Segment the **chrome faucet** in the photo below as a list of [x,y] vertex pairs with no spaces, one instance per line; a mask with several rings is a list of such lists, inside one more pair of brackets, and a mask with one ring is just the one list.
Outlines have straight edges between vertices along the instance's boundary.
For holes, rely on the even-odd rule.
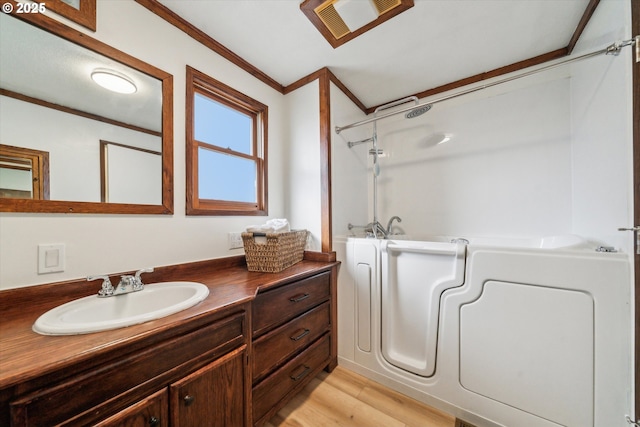
[[387,238],[387,232],[381,224],[377,221],[375,221],[363,226],[361,225],[354,225],[350,223],[348,225],[348,229],[351,230],[354,228],[363,228],[368,237],[380,238]]
[[135,279],[134,287],[138,287],[141,289],[137,289],[135,290],[140,290],[142,289],[144,285],[142,282],[141,277],[140,277],[142,273],[150,273],[154,271],[154,269],[152,268],[145,268],[147,269],[142,269],[137,271],[135,274],[134,281]]
[[393,223],[394,220],[397,220],[398,223],[402,222],[402,219],[398,216],[394,216],[389,219],[386,230],[387,236],[392,234],[391,231],[391,230]]
[[370,223],[366,226],[365,231],[370,232],[373,236],[375,238],[381,238],[386,239],[388,234],[386,229],[377,221]]
[[93,276],[87,276],[86,280],[91,281],[95,280],[102,279],[103,281],[101,289],[98,293],[98,297],[108,297],[113,295],[115,290],[111,283],[109,276],[105,275],[97,275]]
[[400,217],[394,215],[389,221],[386,229],[377,221],[371,222],[364,226],[360,226],[351,224],[348,224],[348,229],[351,230],[354,228],[363,228],[366,233],[368,237],[380,238],[385,239],[391,234],[391,228],[393,224],[393,221],[397,220],[398,223],[402,221]]
[[116,287],[112,285],[109,277],[105,275],[88,276],[87,281],[102,279],[103,283],[101,289],[98,293],[98,297],[109,297],[134,292],[144,290],[144,285],[140,277],[142,273],[153,272],[154,268],[140,269],[133,275],[122,275],[120,281]]

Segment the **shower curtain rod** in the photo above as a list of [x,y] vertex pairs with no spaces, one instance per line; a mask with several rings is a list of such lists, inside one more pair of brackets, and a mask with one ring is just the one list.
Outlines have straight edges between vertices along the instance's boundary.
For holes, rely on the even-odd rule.
[[612,54],[617,55],[623,47],[636,44],[636,57],[640,58],[640,34],[630,39],[614,43],[603,49],[582,55],[539,68],[490,83],[462,91],[420,104],[414,105],[366,119],[343,126],[336,126],[335,131],[338,135],[341,131],[373,122],[399,114],[405,113],[414,109],[434,104],[501,84],[505,83],[534,74],[574,62],[603,54]]

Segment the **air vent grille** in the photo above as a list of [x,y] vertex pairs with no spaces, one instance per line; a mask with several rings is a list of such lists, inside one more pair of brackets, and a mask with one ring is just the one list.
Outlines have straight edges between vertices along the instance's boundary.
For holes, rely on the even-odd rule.
[[334,7],[332,3],[327,3],[329,4],[324,4],[317,8],[316,8],[315,12],[335,38],[338,39],[350,33],[348,26],[344,22]]
[[381,15],[398,6],[401,4],[401,0],[372,0],[375,6],[378,11],[378,14]]
[[[300,9],[320,32],[334,49],[405,11],[414,6],[414,0],[349,0],[350,3],[345,0],[301,0]],[[361,16],[358,11],[362,6],[366,6],[370,10],[363,12],[366,16]],[[353,23],[353,27],[358,27],[352,32],[348,27],[347,22]],[[373,8],[364,4],[366,2],[373,4]],[[376,12],[378,18],[370,20]],[[344,13],[344,19],[337,12]]]

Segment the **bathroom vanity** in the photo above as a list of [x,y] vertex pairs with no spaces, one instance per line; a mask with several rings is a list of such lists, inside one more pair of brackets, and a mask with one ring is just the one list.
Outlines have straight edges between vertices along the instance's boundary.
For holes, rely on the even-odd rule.
[[335,295],[338,264],[330,259],[315,261],[307,259],[279,273],[247,272],[243,256],[222,259],[160,268],[144,279],[148,283],[170,280],[188,280],[203,283],[209,287],[209,296],[198,305],[167,317],[128,327],[84,335],[46,336],[34,333],[30,327],[40,314],[62,303],[97,292],[96,285],[78,281],[0,291],[0,312],[3,320],[0,326],[0,426],[72,425],[125,426],[219,426],[260,425],[269,419],[322,369],[332,370],[337,364]]

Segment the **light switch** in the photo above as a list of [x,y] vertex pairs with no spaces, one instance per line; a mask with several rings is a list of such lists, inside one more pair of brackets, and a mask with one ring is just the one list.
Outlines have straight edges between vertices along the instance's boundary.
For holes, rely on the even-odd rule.
[[38,247],[38,274],[42,274],[65,271],[65,244],[40,244]]

